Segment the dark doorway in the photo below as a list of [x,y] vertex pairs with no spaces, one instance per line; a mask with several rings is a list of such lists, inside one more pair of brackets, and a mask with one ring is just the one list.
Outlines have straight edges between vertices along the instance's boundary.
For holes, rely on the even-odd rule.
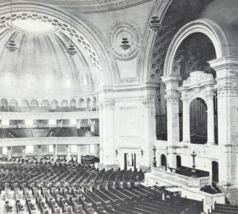
[[127,170],[127,155],[129,154],[125,153],[124,154],[124,170]]
[[181,167],[182,163],[181,160],[181,156],[178,155],[176,156],[177,168]]
[[134,154],[134,172],[136,169],[136,154]]
[[219,166],[218,162],[214,161],[212,163],[212,182],[218,183],[219,181]]
[[161,166],[164,166],[166,171],[167,171],[167,160],[165,155],[163,153],[161,156]]

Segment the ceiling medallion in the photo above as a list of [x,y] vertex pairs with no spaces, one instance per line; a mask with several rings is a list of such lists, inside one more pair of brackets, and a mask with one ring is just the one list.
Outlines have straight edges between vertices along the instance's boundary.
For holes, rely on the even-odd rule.
[[149,26],[149,29],[154,32],[157,33],[161,30],[162,26],[160,20],[159,21],[158,16],[153,16],[151,19]]
[[116,58],[120,60],[128,60],[134,58],[137,54],[140,47],[140,38],[139,27],[133,22],[129,20],[122,20],[124,21],[120,21],[113,24],[109,31],[109,43],[110,49]]

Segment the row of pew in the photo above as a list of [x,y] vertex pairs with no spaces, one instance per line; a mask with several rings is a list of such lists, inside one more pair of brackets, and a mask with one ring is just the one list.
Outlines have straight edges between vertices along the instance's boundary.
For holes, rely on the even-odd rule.
[[192,214],[190,213],[199,214],[203,211],[203,202],[188,199],[175,196],[173,197],[167,197],[164,192],[156,190],[152,188],[143,186],[141,183],[144,179],[144,172],[136,170],[134,171],[119,170],[99,170],[90,165],[85,165],[73,163],[62,164],[56,163],[41,165],[39,162],[34,164],[18,162],[0,162],[0,187],[1,201],[4,202],[4,213],[35,214],[102,214]]

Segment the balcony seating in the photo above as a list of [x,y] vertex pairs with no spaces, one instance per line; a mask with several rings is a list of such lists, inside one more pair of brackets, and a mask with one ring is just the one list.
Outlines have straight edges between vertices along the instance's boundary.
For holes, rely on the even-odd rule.
[[215,203],[214,208],[212,211],[212,214],[237,214],[238,212],[238,206],[235,206],[227,204],[223,204]]

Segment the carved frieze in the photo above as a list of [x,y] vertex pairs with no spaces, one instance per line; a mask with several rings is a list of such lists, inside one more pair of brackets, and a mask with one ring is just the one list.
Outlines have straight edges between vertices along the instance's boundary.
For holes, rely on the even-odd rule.
[[100,108],[103,109],[114,110],[114,107],[116,102],[114,101],[105,101],[100,103]]
[[178,103],[180,98],[180,95],[175,93],[173,94],[169,94],[165,96],[167,103]]
[[217,91],[218,95],[238,95],[238,83],[234,82],[232,83],[228,83],[224,85],[218,85],[217,87]]

